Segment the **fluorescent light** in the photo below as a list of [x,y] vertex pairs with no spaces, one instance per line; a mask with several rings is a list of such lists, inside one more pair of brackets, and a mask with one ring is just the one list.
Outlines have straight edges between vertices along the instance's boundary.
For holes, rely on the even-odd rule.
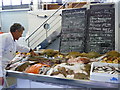
[[0,0],[0,8],[2,5],[2,0]]
[[22,0],[22,4],[30,4],[30,0]]
[[21,5],[21,0],[12,0],[12,5]]
[[11,0],[3,0],[3,4],[4,6],[7,5],[11,5]]
[[52,2],[54,0],[42,0],[42,2]]

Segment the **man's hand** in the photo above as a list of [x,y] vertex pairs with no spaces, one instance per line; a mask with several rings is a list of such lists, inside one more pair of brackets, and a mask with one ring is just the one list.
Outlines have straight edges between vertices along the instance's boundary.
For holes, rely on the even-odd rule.
[[3,77],[0,77],[0,86],[2,86],[4,82],[4,81]]
[[30,54],[33,56],[38,56],[38,54],[37,54],[32,50],[31,49]]

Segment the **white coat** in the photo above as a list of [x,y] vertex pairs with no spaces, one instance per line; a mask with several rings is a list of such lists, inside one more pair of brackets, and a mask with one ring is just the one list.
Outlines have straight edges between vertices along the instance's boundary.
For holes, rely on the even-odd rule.
[[3,68],[7,65],[9,61],[13,59],[15,56],[16,51],[23,52],[29,52],[30,50],[30,48],[26,46],[19,45],[16,41],[15,42],[11,33],[3,33],[5,34],[1,34],[0,37],[0,56],[2,60],[0,60],[2,62],[2,66]]

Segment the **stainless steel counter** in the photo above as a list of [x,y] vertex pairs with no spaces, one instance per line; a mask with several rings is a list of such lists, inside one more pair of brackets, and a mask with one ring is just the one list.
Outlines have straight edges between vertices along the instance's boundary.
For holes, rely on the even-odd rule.
[[33,74],[29,73],[31,74],[15,71],[7,70],[6,76],[10,77],[14,77],[24,79],[31,80],[37,82],[43,82],[56,84],[63,85],[67,85],[76,87],[85,88],[118,88],[120,85],[120,84],[113,83],[101,82],[92,81],[86,80],[79,80],[67,79],[61,78],[50,76],[45,75]]

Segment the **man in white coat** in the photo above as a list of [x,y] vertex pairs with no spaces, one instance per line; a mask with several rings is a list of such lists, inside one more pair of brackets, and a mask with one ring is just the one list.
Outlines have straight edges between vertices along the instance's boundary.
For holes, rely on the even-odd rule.
[[23,52],[27,52],[25,53],[30,52],[31,52],[31,54],[35,55],[34,51],[29,48],[30,47],[20,45],[15,41],[18,40],[21,36],[22,38],[23,30],[24,32],[24,28],[21,24],[17,23],[15,23],[10,27],[10,31],[9,33],[5,33],[0,35],[0,85],[2,85],[3,79],[3,70],[6,66],[10,60],[11,60],[15,57],[16,51]]

